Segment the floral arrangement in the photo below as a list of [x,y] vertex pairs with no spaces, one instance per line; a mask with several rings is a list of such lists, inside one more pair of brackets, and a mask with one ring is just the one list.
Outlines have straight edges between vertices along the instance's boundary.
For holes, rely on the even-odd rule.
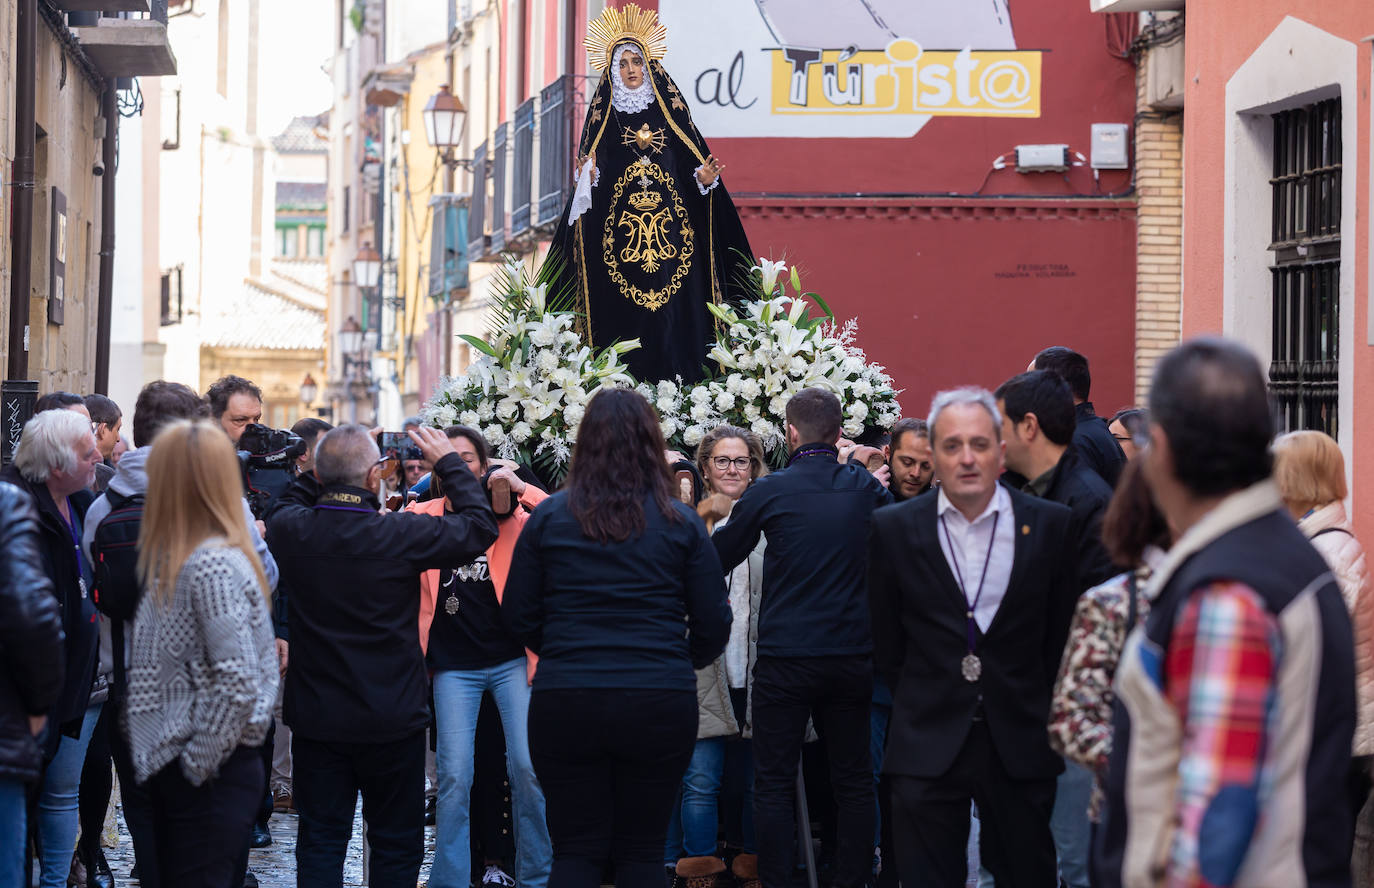
[[[646,383],[633,381],[619,357],[640,345],[637,340],[621,342],[594,354],[576,331],[572,297],[547,293],[553,273],[545,264],[533,282],[516,262],[503,266],[487,339],[462,336],[480,355],[462,376],[444,378],[422,413],[427,423],[440,427],[460,423],[479,429],[500,457],[529,463],[554,485],[564,478],[586,401],[601,388],[634,386],[656,407],[668,445],[685,451],[696,447],[708,429],[723,423],[749,428],[759,436],[774,466],[786,461],[785,406],[792,395],[812,385],[834,392],[844,406],[843,434],[854,439],[873,429],[888,429],[901,415],[893,382],[880,365],[870,363],[855,343],[857,324],[852,319],[840,325],[820,295],[803,291],[797,269],[765,259],[751,269],[750,280],[758,296],[741,306],[709,305],[717,321],[717,339],[706,356],[720,371],[700,382],[685,385],[681,379]],[[823,313],[812,317],[812,304]]]
[[570,296],[547,293],[553,270],[546,266],[532,282],[520,264],[510,261],[499,272],[487,338],[461,336],[480,354],[462,375],[443,378],[420,414],[426,423],[441,428],[458,423],[480,430],[497,456],[538,467],[545,478],[557,483],[565,473],[586,403],[601,388],[634,385],[619,357],[639,346],[638,340],[622,341],[595,354],[574,329],[576,317]]
[[[709,429],[724,422],[750,429],[760,438],[771,462],[780,466],[787,457],[785,409],[788,399],[806,387],[820,387],[836,393],[844,408],[843,433],[850,438],[860,438],[866,430],[890,428],[901,415],[893,382],[880,365],[870,363],[854,342],[858,325],[852,320],[837,326],[833,313],[817,293],[804,293],[795,267],[785,279],[786,264],[762,259],[750,272],[760,297],[740,307],[708,305],[719,322],[717,340],[707,356],[721,370],[716,376],[687,387],[676,380],[638,386],[660,412],[666,438],[693,449]],[[824,314],[811,317],[813,302]]]

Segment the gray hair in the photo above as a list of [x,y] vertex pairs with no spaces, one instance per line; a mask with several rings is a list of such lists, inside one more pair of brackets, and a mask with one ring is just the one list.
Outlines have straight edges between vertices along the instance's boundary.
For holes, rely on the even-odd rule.
[[315,472],[322,485],[345,485],[359,487],[365,486],[368,473],[381,455],[369,429],[359,424],[348,424],[332,429],[320,437],[315,453]]
[[92,435],[91,421],[83,414],[69,409],[56,409],[35,414],[25,425],[13,460],[17,469],[24,478],[35,483],[45,483],[56,470],[70,475],[76,471],[79,458],[76,449],[83,441],[83,437]]
[[997,440],[1002,441],[1002,418],[997,406],[996,398],[987,389],[970,386],[938,392],[933,398],[927,423],[932,442],[934,445],[936,424],[940,413],[947,407],[959,405],[975,405],[984,408],[992,419]]

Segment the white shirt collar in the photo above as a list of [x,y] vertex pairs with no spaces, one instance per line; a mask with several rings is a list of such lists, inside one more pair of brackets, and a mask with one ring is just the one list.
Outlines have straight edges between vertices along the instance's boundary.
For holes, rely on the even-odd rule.
[[1003,485],[997,482],[995,493],[983,511],[972,522],[968,521],[946,495],[943,487],[939,489],[937,496],[937,514],[942,517],[946,517],[952,512],[962,521],[972,526],[980,523],[989,518],[993,513],[1003,511],[1011,513],[1010,497]]

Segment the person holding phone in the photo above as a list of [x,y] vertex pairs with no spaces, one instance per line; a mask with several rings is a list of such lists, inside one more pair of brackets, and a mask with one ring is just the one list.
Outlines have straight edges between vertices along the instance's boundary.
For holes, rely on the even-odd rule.
[[[500,607],[516,543],[532,509],[547,498],[547,493],[521,479],[511,467],[491,467],[487,443],[478,430],[455,424],[444,431],[457,453],[486,489],[498,520],[499,536],[492,546],[477,558],[425,572],[421,579],[420,640],[433,675],[438,783],[435,860],[429,883],[432,888],[466,888],[470,882],[470,800],[474,774],[478,716],[484,693],[490,693],[499,712],[504,733],[514,820],[515,876],[518,885],[541,888],[548,882],[552,856],[543,796],[531,762],[526,725],[536,658],[502,623]],[[409,505],[406,511],[437,516],[451,510],[446,497]]]
[[484,490],[442,431],[426,428],[413,429],[407,436],[435,466],[450,508],[442,514],[381,514],[378,493],[387,467],[372,432],[360,425],[344,425],[325,434],[316,448],[314,476],[299,476],[278,499],[267,518],[268,537],[292,594],[288,605],[293,657],[285,679],[284,716],[292,730],[293,792],[300,819],[296,856],[299,887],[339,886],[358,794],[367,810],[373,886],[415,885],[423,855],[425,730],[428,723],[427,674],[418,633],[421,573],[471,563],[497,540],[498,526]]

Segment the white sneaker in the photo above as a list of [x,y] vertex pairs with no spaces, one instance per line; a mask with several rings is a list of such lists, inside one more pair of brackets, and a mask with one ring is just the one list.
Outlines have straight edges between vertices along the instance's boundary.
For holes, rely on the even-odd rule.
[[516,883],[514,879],[497,865],[488,865],[481,881],[482,888],[515,888]]

